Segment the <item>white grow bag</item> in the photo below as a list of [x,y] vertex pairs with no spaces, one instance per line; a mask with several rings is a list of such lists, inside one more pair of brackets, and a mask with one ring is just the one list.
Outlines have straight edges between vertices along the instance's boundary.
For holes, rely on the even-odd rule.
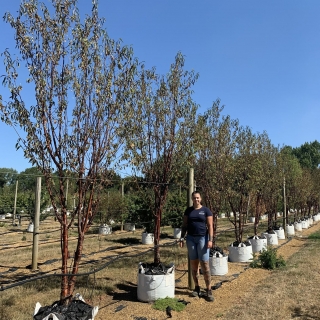
[[302,229],[307,229],[309,226],[308,220],[303,220],[301,221],[302,227]]
[[141,263],[139,265],[140,272],[138,273],[137,296],[138,300],[146,302],[154,301],[158,299],[169,297],[170,298],[174,298],[175,294],[175,278],[174,265],[172,268],[168,269],[166,274],[156,275],[147,275],[144,273],[144,269]]
[[232,262],[248,262],[253,259],[252,245],[247,245],[243,243],[241,243],[236,247],[233,246],[233,242],[229,247],[229,261]]
[[279,240],[284,240],[285,238],[285,233],[283,228],[281,227],[280,226],[278,230],[274,230],[275,234],[276,233]]
[[300,222],[296,222],[294,223],[295,227],[295,231],[302,231],[302,223]]
[[[56,314],[57,313],[50,313],[49,315],[42,319],[43,320],[58,320],[62,318],[60,317],[58,318]],[[98,306],[94,306],[92,310],[91,317],[89,320],[94,320],[94,319],[98,312],[99,307]],[[38,302],[37,301],[34,312],[34,317],[38,313],[41,307],[41,304]],[[85,302],[81,295],[77,294],[76,295],[76,296],[79,295],[79,300]]]
[[267,239],[267,244],[270,245],[278,245],[278,238],[277,234],[273,231],[275,233],[269,233],[267,232],[260,234]]
[[251,239],[248,239],[252,246],[252,252],[255,253],[260,252],[265,249],[267,249],[267,239],[264,237],[255,236]]
[[142,232],[142,244],[153,244],[154,242],[154,234],[152,233],[148,233],[144,232],[143,234]]
[[104,235],[111,234],[112,232],[112,227],[111,227],[106,224],[104,224],[100,226],[99,229],[99,233],[100,235]]
[[175,239],[180,239],[181,237],[181,228],[174,228],[173,232],[174,238]]
[[135,231],[135,224],[133,223],[125,223],[124,226],[124,230],[127,231]]
[[222,254],[219,252],[214,252],[213,256],[209,258],[209,262],[211,275],[214,275],[219,276],[226,275],[228,272],[228,255]]
[[288,236],[295,235],[295,230],[294,225],[287,225],[286,228],[286,232]]
[[34,226],[33,222],[30,222],[28,226],[27,231],[28,232],[32,233],[34,230]]

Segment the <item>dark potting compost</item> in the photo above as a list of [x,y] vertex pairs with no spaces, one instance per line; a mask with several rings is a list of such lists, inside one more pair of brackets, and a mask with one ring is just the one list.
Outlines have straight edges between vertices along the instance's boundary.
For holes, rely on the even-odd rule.
[[93,307],[80,300],[73,300],[70,304],[66,306],[62,304],[58,301],[54,302],[51,306],[40,307],[37,313],[33,318],[35,320],[41,320],[53,313],[59,320],[88,320],[92,319],[92,315]]

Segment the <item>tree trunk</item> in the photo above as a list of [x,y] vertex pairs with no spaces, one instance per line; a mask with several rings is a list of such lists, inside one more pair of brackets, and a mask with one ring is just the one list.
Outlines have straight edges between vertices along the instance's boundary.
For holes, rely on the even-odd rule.
[[257,195],[256,204],[255,220],[254,223],[254,235],[257,235],[258,228],[260,216],[261,214],[261,205],[260,207],[261,202],[261,198],[260,194]]
[[62,213],[61,234],[61,246],[62,260],[62,264],[61,271],[64,276],[62,276],[61,283],[61,287],[60,300],[63,300],[71,294],[69,294],[68,285],[68,276],[66,275],[68,272],[68,232],[67,215],[65,209]]
[[154,264],[157,265],[160,263],[160,250],[159,246],[160,240],[161,222],[161,210],[160,208],[156,208],[155,224],[154,229],[154,247],[155,245],[154,254]]
[[74,275],[70,276],[68,284],[68,294],[71,295],[73,294],[76,280],[76,275],[78,272],[78,270],[81,258],[83,246],[84,238],[84,232],[82,231],[78,236],[77,247],[75,253],[73,264],[72,273]]

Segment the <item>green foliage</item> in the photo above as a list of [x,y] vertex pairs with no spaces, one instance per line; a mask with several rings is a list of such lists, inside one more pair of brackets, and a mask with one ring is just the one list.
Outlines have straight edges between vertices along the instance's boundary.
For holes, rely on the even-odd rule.
[[32,167],[26,169],[19,174],[18,179],[19,183],[18,184],[18,189],[20,190],[33,192],[34,194],[36,187],[36,178],[41,175],[41,173],[36,167]]
[[305,143],[299,147],[295,148],[292,149],[292,154],[296,156],[299,160],[300,164],[303,168],[315,169],[319,167],[320,161],[320,143],[316,140],[311,143]]
[[172,310],[180,312],[180,311],[184,310],[185,306],[186,305],[178,301],[178,300],[179,299],[166,297],[166,298],[156,300],[153,305],[153,308],[161,311],[165,311],[168,306],[172,308]]
[[274,269],[286,266],[286,263],[282,256],[278,256],[277,254],[277,250],[271,246],[268,246],[267,249],[262,250],[262,251],[259,255],[255,254],[253,254],[253,259],[251,263],[250,262],[250,267],[255,268]]
[[113,189],[105,189],[102,195],[101,195],[98,207],[98,212],[97,216],[95,220],[99,219],[99,222],[108,224],[110,220],[121,221],[125,219],[128,213],[127,203],[126,198],[123,197],[120,190],[112,188]]
[[154,197],[152,191],[149,189],[145,189],[143,188],[134,193],[131,193],[126,196],[127,202],[128,215],[125,220],[128,222],[134,223],[138,225],[140,224],[144,227],[146,232],[152,233],[154,228],[154,200],[153,202]]
[[24,234],[21,240],[23,241],[26,241],[26,236]]
[[320,240],[320,231],[316,231],[318,232],[313,233],[307,237],[309,238],[307,239],[316,240]]
[[7,185],[8,186],[12,185],[14,184],[17,177],[17,171],[11,168],[0,168],[0,188],[2,188]]
[[[35,197],[34,193],[29,193],[27,194],[26,195],[26,204],[25,208],[26,212],[30,217],[32,221],[34,221],[35,213]],[[48,200],[43,196],[43,192],[42,191],[42,195],[40,198],[40,218],[39,216],[40,221],[44,221],[50,214],[51,213],[41,213],[48,203]]]
[[182,225],[184,212],[186,208],[186,201],[185,197],[180,196],[178,192],[169,192],[168,197],[166,203],[164,207],[163,214],[162,225],[170,225],[174,228],[180,228]]

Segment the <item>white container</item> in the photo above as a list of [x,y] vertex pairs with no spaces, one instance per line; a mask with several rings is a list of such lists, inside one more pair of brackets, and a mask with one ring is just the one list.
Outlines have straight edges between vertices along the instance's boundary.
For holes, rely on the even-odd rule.
[[234,247],[233,244],[230,245],[228,249],[229,249],[229,261],[232,262],[249,262],[253,257],[252,247],[251,245],[247,245],[243,243],[241,243],[236,247]]
[[181,228],[173,228],[174,239],[180,239],[181,237]]
[[255,221],[255,217],[249,217],[249,221],[250,223],[254,223]]
[[4,219],[6,218],[4,214],[2,215],[0,215],[0,219],[2,220],[6,220]]
[[99,233],[100,235],[104,235],[111,234],[112,232],[112,227],[111,227],[106,224],[104,224],[100,226],[99,229]]
[[277,212],[277,217],[281,217],[282,214],[279,212]]
[[234,213],[232,212],[230,212],[229,215],[229,217],[234,217]]
[[228,272],[228,255],[224,255],[219,252],[215,252],[213,256],[209,258],[209,262],[211,275],[222,276],[222,275],[226,275]]
[[277,234],[273,231],[273,233],[269,233],[267,232],[260,234],[267,239],[267,244],[270,245],[278,245],[278,238]]
[[175,277],[174,266],[171,271],[166,274],[160,275],[147,275],[143,273],[138,273],[137,295],[138,301],[149,302],[168,297],[173,299],[175,295]]
[[285,233],[283,228],[281,226],[278,230],[274,230],[275,234],[276,233],[279,240],[284,240],[285,238]]
[[287,225],[286,228],[286,232],[288,236],[295,235],[295,229],[294,225]]
[[318,222],[319,220],[319,216],[317,215],[313,215],[313,220],[314,222]]
[[308,227],[308,221],[307,220],[303,220],[301,221],[302,227],[302,229],[307,229]]
[[313,224],[313,218],[309,218],[308,220],[309,226],[312,226]]
[[33,222],[30,222],[28,226],[27,231],[31,233],[34,231],[34,226]]
[[135,224],[133,223],[125,223],[124,226],[124,230],[127,231],[135,231]]
[[248,239],[252,246],[252,252],[255,253],[260,252],[265,249],[267,249],[267,239],[264,237],[255,236],[251,239]]
[[295,231],[302,231],[302,223],[300,222],[296,222],[294,223],[295,227]]
[[220,213],[219,216],[221,218],[225,218],[226,216],[226,214],[224,213]]
[[143,234],[142,232],[142,244],[153,244],[154,242],[154,234],[152,233],[148,233],[144,232]]

